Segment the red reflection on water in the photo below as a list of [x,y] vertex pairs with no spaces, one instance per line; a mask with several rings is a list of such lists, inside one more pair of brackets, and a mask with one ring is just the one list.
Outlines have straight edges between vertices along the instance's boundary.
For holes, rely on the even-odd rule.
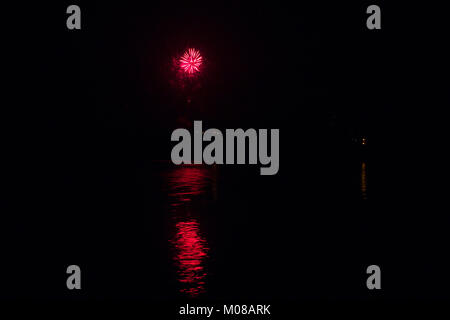
[[205,168],[198,166],[189,166],[185,167],[180,167],[174,170],[169,176],[169,196],[177,198],[172,200],[171,204],[179,204],[179,202],[184,202],[192,200],[192,196],[198,195],[205,192],[205,188],[209,181],[209,177]]
[[203,292],[204,292],[204,280],[206,273],[203,264],[204,260],[207,256],[208,249],[206,240],[200,236],[199,223],[193,219],[189,221],[179,222],[176,225],[177,232],[173,243],[177,251],[177,254],[174,258],[179,268],[178,272],[179,278],[178,280],[183,286],[180,291],[194,297]]
[[205,266],[208,255],[209,247],[205,237],[201,234],[199,219],[194,216],[199,214],[198,210],[204,210],[203,201],[192,201],[195,199],[202,199],[207,198],[207,192],[211,186],[213,179],[210,170],[202,166],[184,166],[176,168],[168,174],[168,184],[169,206],[172,218],[175,222],[175,234],[170,241],[174,248],[175,252],[173,259],[177,268],[178,281],[181,286],[180,291],[192,297],[196,297],[205,291],[205,278],[207,274]]

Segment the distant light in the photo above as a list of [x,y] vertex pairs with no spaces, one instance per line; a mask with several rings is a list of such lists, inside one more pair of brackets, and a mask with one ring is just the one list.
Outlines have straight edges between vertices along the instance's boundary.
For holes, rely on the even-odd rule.
[[189,74],[192,74],[196,73],[200,71],[200,66],[201,66],[203,62],[203,58],[198,50],[191,48],[189,48],[183,55],[179,60],[180,64],[180,68],[185,72]]

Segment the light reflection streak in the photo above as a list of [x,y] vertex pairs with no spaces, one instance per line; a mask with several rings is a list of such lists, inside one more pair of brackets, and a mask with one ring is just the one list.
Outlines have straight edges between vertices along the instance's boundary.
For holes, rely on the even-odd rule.
[[363,200],[367,200],[367,169],[366,164],[363,160],[361,167],[361,192],[362,198]]
[[177,269],[178,282],[180,286],[180,292],[192,298],[196,297],[205,291],[205,284],[208,273],[206,267],[208,257],[209,247],[207,240],[202,231],[198,216],[198,212],[196,207],[195,200],[203,200],[207,195],[208,191],[214,191],[215,180],[210,169],[200,166],[184,166],[176,168],[167,175],[168,182],[169,208],[175,228],[174,235],[170,240],[174,253],[172,258]]

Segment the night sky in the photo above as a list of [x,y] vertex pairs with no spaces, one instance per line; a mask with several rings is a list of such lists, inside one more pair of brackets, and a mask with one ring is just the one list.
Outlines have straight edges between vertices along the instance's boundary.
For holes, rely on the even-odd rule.
[[[2,251],[0,298],[5,300],[78,301],[114,301],[169,305],[164,314],[170,319],[177,302],[278,303],[289,310],[298,303],[357,302],[363,306],[382,305],[399,301],[448,299],[448,214],[435,200],[438,188],[417,165],[423,163],[418,145],[434,125],[424,118],[437,116],[427,108],[447,103],[429,92],[448,92],[444,82],[431,83],[445,66],[431,67],[444,53],[431,46],[434,40],[444,39],[445,30],[432,23],[414,24],[418,11],[431,18],[426,8],[377,2],[382,11],[382,30],[367,30],[365,9],[373,2],[346,3],[302,1],[296,3],[268,2],[124,2],[65,1],[55,4],[18,5],[4,13],[7,25],[8,83],[13,85],[2,105],[3,157],[1,209]],[[177,294],[171,275],[165,202],[169,194],[164,187],[164,169],[157,164],[170,160],[172,130],[181,126],[191,128],[194,120],[202,120],[205,128],[280,128],[280,170],[276,176],[259,176],[259,166],[221,166],[217,185],[218,201],[199,205],[200,219],[208,226],[211,257],[208,290],[196,301]],[[205,59],[204,68],[196,80],[196,90],[182,90],[172,62],[190,47],[198,48]],[[78,263],[83,271],[83,289],[79,292],[67,291],[65,267]],[[381,265],[382,291],[367,291],[365,268],[371,264]],[[66,30],[66,9],[69,4],[78,4],[82,11],[82,30]],[[367,167],[367,199],[360,198],[361,162]]]

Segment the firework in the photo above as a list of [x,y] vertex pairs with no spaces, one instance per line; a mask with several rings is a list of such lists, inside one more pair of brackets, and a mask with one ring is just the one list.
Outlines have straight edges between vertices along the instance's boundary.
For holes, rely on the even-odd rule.
[[191,75],[200,71],[200,67],[203,63],[203,59],[198,50],[191,48],[190,47],[183,55],[179,60],[180,66],[181,69],[185,72]]

